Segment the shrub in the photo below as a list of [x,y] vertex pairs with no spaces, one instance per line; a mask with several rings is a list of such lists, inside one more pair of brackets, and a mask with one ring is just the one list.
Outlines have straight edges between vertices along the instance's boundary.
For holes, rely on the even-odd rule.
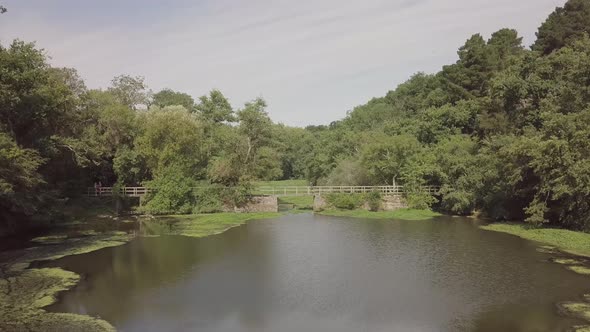
[[221,192],[224,188],[216,187],[209,187],[205,188],[199,188],[194,190],[195,201],[195,205],[193,209],[193,213],[212,213],[219,212],[223,210],[223,204]]
[[154,214],[187,214],[192,212],[195,205],[195,197],[193,193],[193,189],[196,185],[194,179],[181,175],[177,172],[171,171],[169,172],[163,172],[162,175],[151,181],[146,181],[145,186],[154,189],[150,194],[146,196],[146,203],[141,209],[142,211]]
[[426,192],[420,191],[412,191],[414,192],[409,192],[404,195],[406,199],[410,208],[415,209],[425,210],[430,209],[433,204],[438,200],[430,194]]
[[366,196],[366,201],[368,205],[370,211],[378,211],[381,207],[382,197],[381,193],[377,191],[369,192]]
[[353,210],[361,206],[364,202],[364,195],[356,194],[345,194],[336,193],[332,194],[328,194],[326,197],[326,201],[331,205],[339,209]]

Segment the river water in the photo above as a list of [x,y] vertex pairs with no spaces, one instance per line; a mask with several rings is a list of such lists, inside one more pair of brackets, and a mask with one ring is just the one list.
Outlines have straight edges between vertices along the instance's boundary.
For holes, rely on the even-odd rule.
[[208,331],[220,332],[243,331],[336,331],[340,332],[355,331],[560,331],[582,322],[559,315],[555,303],[580,299],[581,295],[590,291],[590,279],[549,261],[550,255],[538,251],[535,244],[510,235],[479,230],[470,219],[441,217],[426,221],[368,220],[298,214],[270,220],[254,221],[221,234],[200,239],[177,236],[168,236],[139,238],[125,245],[80,255],[66,257],[44,265],[59,266],[83,275],[83,279],[77,287],[61,294],[59,302],[48,308],[52,311],[79,313],[102,317],[121,331]]

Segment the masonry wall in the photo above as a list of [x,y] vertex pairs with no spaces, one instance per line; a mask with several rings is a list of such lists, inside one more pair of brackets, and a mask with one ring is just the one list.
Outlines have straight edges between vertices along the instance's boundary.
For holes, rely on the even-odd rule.
[[[383,196],[382,199],[380,210],[387,211],[392,211],[403,208],[407,208],[408,204],[402,195],[390,195],[386,196]],[[329,205],[324,196],[319,195],[315,195],[314,198],[313,211],[320,211],[329,208]],[[366,210],[369,210],[369,205],[366,203],[361,207]]]
[[246,205],[242,207],[225,207],[223,212],[234,212],[238,213],[253,212],[278,212],[278,198],[275,196],[256,196],[252,198],[251,202]]

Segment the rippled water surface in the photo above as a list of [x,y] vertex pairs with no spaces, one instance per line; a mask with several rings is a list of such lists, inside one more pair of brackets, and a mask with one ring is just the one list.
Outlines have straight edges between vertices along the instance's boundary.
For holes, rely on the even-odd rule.
[[49,308],[53,311],[83,313],[102,317],[122,331],[339,331],[559,331],[581,322],[558,315],[555,304],[560,301],[574,300],[590,290],[590,280],[549,261],[550,255],[536,251],[535,244],[509,235],[479,230],[470,220],[444,217],[426,221],[362,220],[301,214],[263,221],[254,221],[221,234],[201,239],[173,236],[137,239],[126,245],[61,259],[50,263],[82,274],[85,278],[77,287],[62,294],[58,303]]

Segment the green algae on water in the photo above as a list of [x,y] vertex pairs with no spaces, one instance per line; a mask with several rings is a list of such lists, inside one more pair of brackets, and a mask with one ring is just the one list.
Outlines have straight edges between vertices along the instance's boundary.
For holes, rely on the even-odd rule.
[[535,241],[558,249],[562,251],[579,256],[590,257],[590,234],[562,229],[548,228],[531,228],[524,224],[510,223],[494,223],[488,225],[480,226],[481,229],[511,234],[525,239]]
[[88,236],[76,238],[65,238],[57,236],[40,239],[44,246],[29,248],[17,251],[1,253],[0,278],[0,331],[81,331],[85,332],[114,331],[113,327],[106,321],[89,316],[65,313],[48,313],[43,308],[55,302],[57,294],[74,286],[81,279],[77,274],[57,268],[27,269],[33,261],[52,260],[71,255],[86,253],[108,247],[117,246],[125,243],[132,237],[116,232],[93,236]]
[[0,331],[83,331],[87,332],[102,331],[114,331],[114,329],[108,322],[88,316],[72,314],[46,312],[42,308],[55,302],[57,293],[71,288],[78,282],[80,277],[75,273],[57,268],[45,268],[41,269],[29,269],[10,277],[0,279]]
[[590,321],[590,303],[586,302],[565,302],[558,304],[558,309],[565,314],[572,316],[578,317],[585,320]]
[[567,268],[570,270],[579,274],[588,275],[590,276],[590,268],[589,268],[585,266],[568,266]]
[[400,209],[392,211],[376,211],[376,212],[364,210],[327,210],[315,213],[322,215],[368,219],[388,219],[411,220],[427,220],[441,215],[442,214],[429,210],[405,209]]
[[[202,237],[222,233],[229,229],[243,224],[251,220],[266,219],[278,217],[283,214],[275,212],[256,212],[254,213],[219,213],[211,214],[185,215],[158,217],[154,222],[158,223],[167,223],[169,227],[168,233],[174,235],[180,235],[192,237]],[[149,220],[147,224],[152,223]]]

